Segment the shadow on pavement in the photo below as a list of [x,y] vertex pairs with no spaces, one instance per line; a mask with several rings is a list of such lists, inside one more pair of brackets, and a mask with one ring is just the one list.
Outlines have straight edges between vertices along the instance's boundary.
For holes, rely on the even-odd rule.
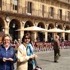
[[50,62],[54,62],[54,61],[42,59],[40,59],[38,60]]

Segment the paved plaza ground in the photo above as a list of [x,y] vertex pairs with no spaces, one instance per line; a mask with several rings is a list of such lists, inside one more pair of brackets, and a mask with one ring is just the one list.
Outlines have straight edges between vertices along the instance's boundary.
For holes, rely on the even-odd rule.
[[38,64],[38,65],[42,67],[42,70],[70,70],[70,49],[61,49],[61,55],[59,59],[58,63],[54,63],[53,60],[54,60],[53,57],[54,59],[53,55],[53,51],[47,51],[35,52],[38,56],[37,60]]

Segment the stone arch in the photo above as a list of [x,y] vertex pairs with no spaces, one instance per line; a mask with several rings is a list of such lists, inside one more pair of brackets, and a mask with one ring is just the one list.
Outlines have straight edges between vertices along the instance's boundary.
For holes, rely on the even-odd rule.
[[[45,33],[41,32],[38,32],[37,35],[37,41],[45,41]],[[43,28],[45,28],[45,26],[43,22],[39,22],[37,26]]]
[[[48,31],[48,35],[47,39],[48,37],[48,42],[51,42],[51,39],[54,37],[52,31],[50,34]],[[48,26],[48,29],[50,29],[54,28],[53,22],[52,24],[51,22]]]
[[50,29],[54,28],[54,26],[51,22],[48,26],[48,29]]
[[24,26],[24,27],[28,27],[33,26],[33,25],[32,21],[26,21],[25,25]]
[[[65,33],[65,40],[66,40],[70,39],[69,38],[68,39],[69,35],[68,33]],[[68,25],[66,25],[65,30],[69,30],[70,28]]]
[[43,22],[39,22],[37,26],[43,28],[45,28],[45,26]]
[[65,30],[69,30],[70,29],[69,25],[66,25]]
[[4,21],[0,16],[0,40],[2,40],[2,38],[5,33],[4,31],[5,27]]
[[[27,21],[26,22],[24,26],[24,28],[28,27],[33,26],[33,22],[29,20]],[[31,31],[24,31],[24,34],[29,34],[30,35],[34,33]]]
[[[58,28],[62,29],[62,25],[60,24],[58,24],[57,27]],[[57,33],[57,36],[58,34],[61,38],[62,37],[62,33]]]
[[57,28],[58,28],[62,29],[62,25],[58,24]]
[[0,32],[3,32],[5,27],[5,25],[3,20],[0,16]]
[[10,21],[9,28],[9,33],[12,37],[14,41],[15,39],[18,40],[19,36],[19,32],[17,31],[16,30],[20,28],[20,24],[19,20],[15,19],[13,19]]

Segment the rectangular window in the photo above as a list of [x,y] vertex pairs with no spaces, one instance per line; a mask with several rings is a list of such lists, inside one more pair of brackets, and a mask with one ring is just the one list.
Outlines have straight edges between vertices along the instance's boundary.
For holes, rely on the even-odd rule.
[[27,13],[32,13],[32,2],[28,2],[27,7]]
[[18,8],[18,6],[17,5],[13,5],[13,10],[17,10]]
[[62,11],[63,10],[59,9],[59,18],[62,19]]
[[68,18],[70,21],[70,12],[68,10]]
[[53,18],[54,14],[54,8],[52,7],[50,7],[50,16],[52,16]]
[[13,0],[13,10],[17,10],[18,8],[18,0]]
[[42,14],[44,17],[44,5],[42,5]]
[[2,7],[2,0],[0,0],[0,7]]

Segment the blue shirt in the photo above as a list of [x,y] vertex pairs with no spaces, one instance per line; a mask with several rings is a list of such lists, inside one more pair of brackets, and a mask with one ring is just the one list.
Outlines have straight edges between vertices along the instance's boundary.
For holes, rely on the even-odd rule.
[[[16,62],[17,59],[16,58],[15,51],[13,47],[11,46],[6,50],[3,44],[2,46],[1,44],[0,49],[0,70],[14,70],[14,68],[13,63]],[[14,61],[9,61],[3,62],[3,58],[12,58],[13,60]]]

